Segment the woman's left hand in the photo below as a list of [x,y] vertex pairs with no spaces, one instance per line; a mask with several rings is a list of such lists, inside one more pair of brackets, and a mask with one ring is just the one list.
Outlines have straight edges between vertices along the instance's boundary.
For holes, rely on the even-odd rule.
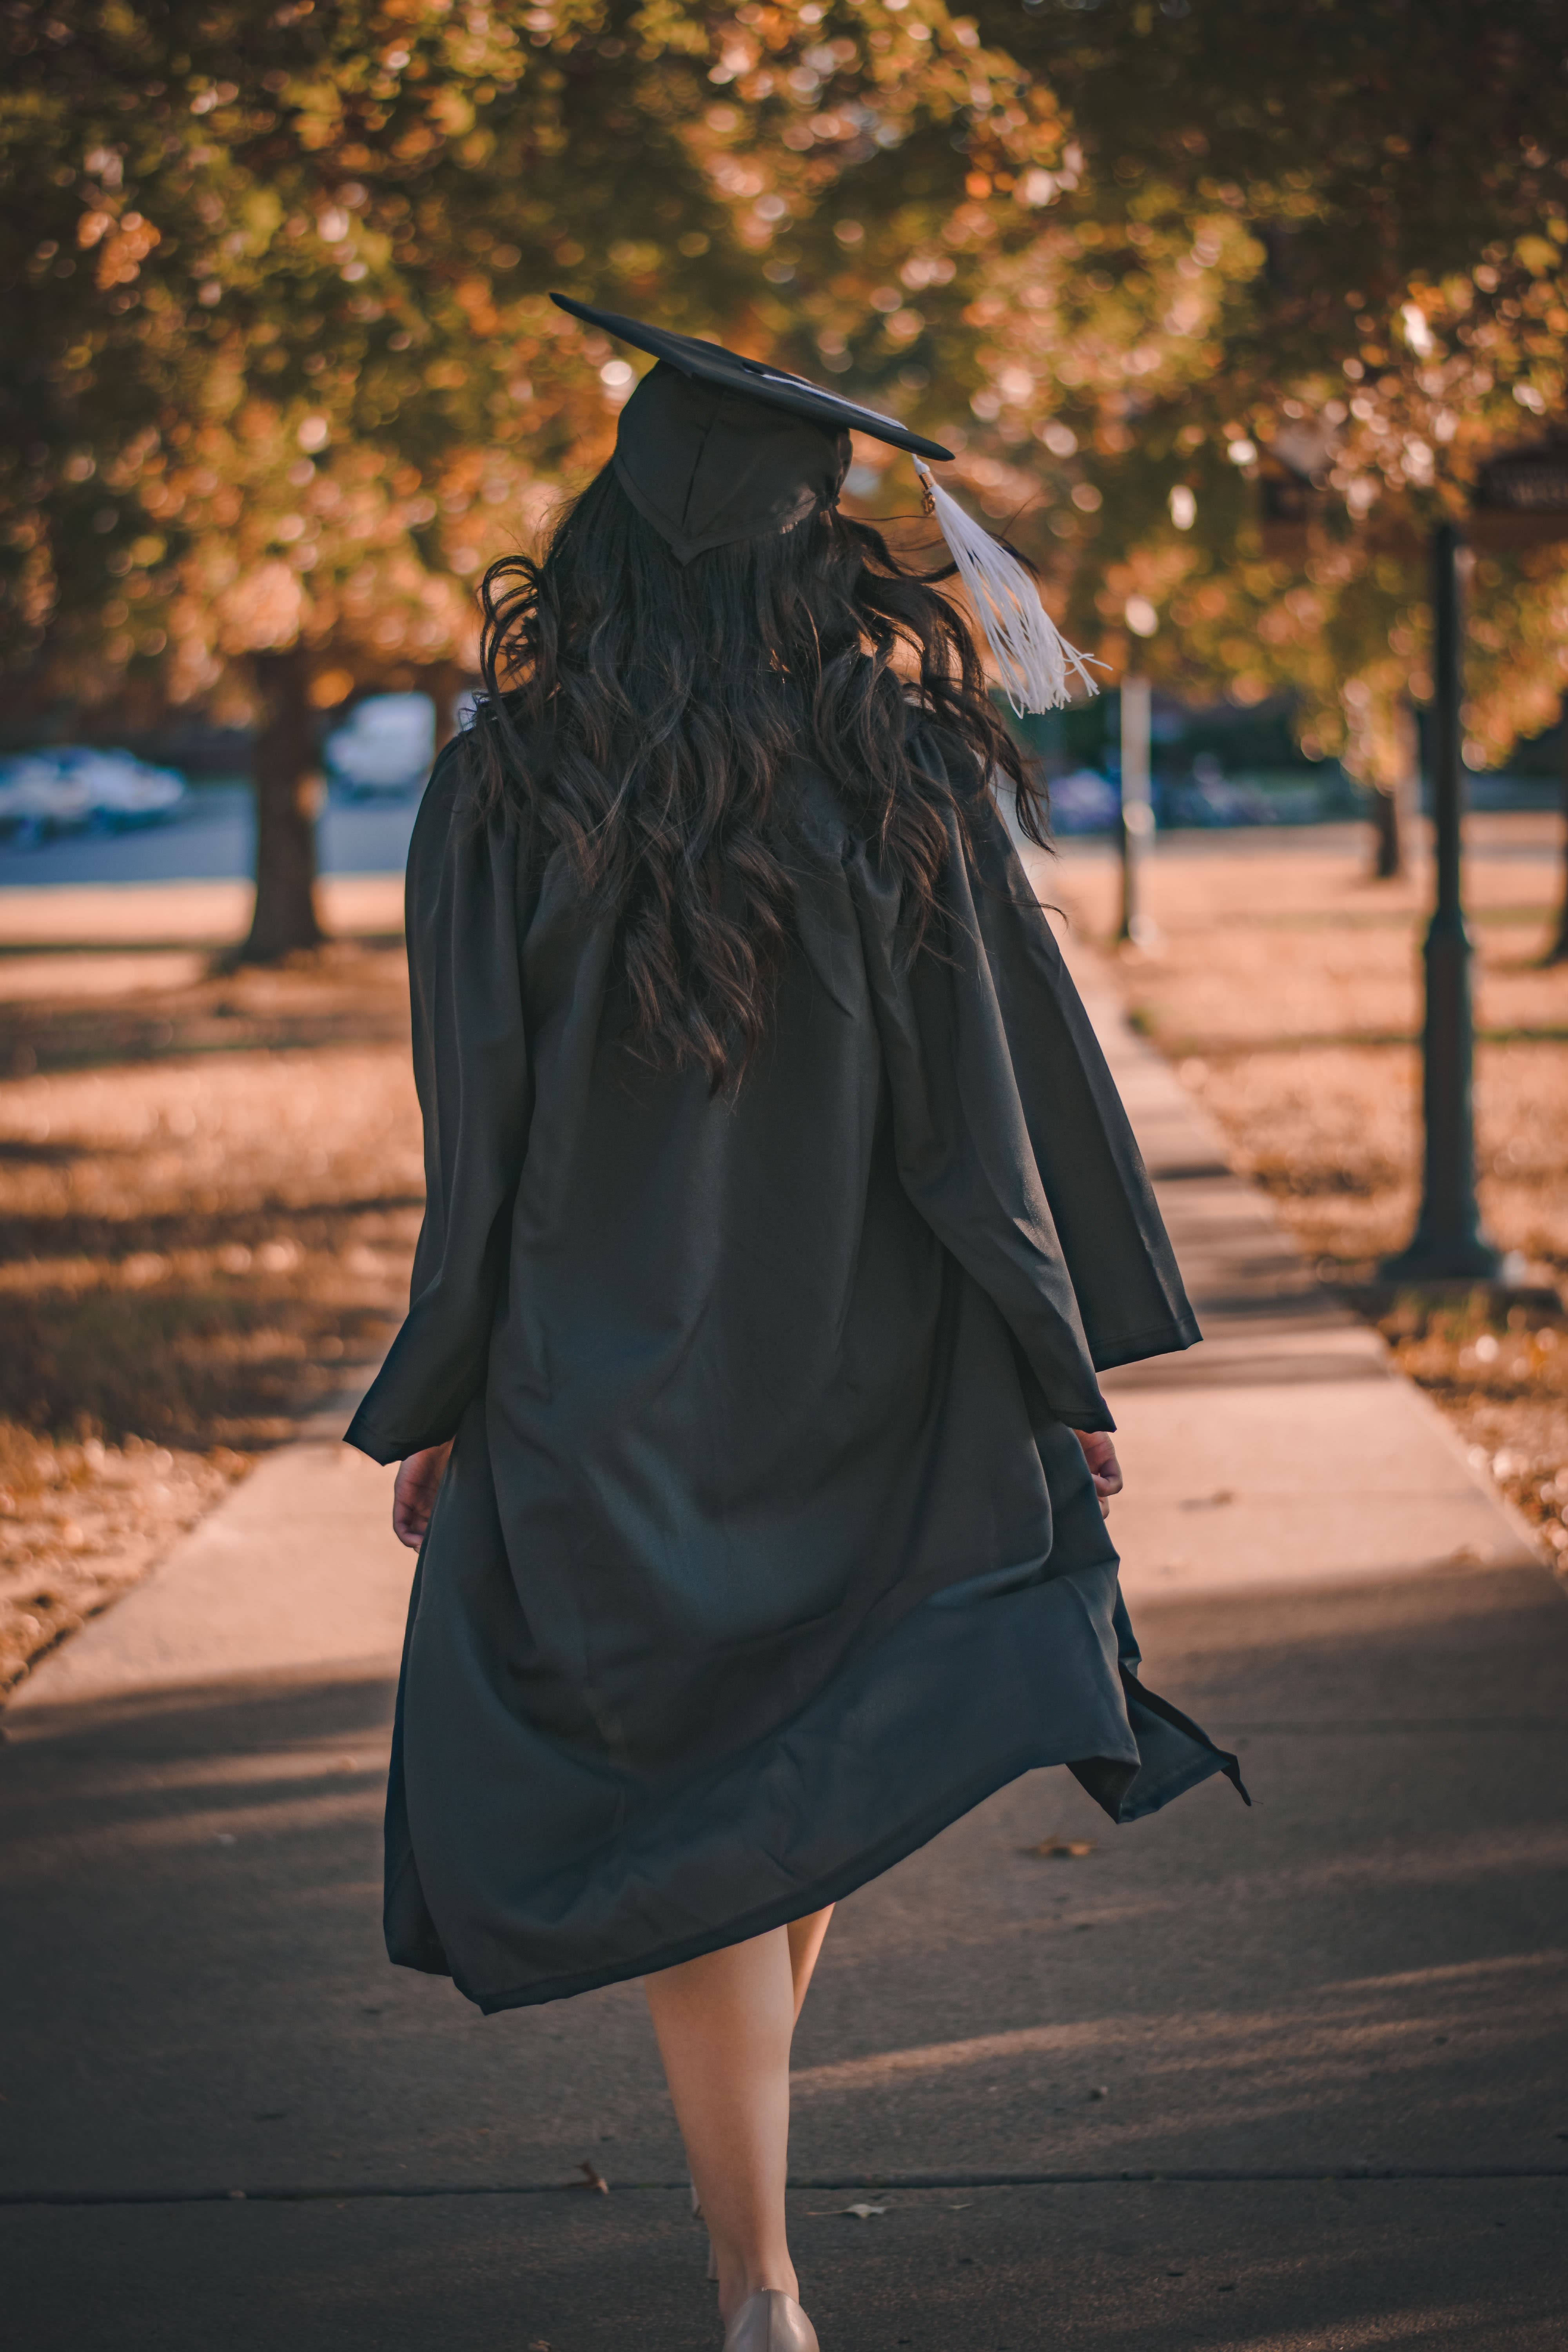
[[1108,1432],[1075,1432],[1089,1470],[1103,1517],[1108,1517],[1110,1498],[1123,1490],[1123,1478],[1111,1437]]
[[452,1449],[451,1440],[440,1445],[422,1450],[405,1458],[399,1466],[394,1489],[393,1525],[397,1538],[408,1548],[418,1549],[426,1534],[444,1472]]

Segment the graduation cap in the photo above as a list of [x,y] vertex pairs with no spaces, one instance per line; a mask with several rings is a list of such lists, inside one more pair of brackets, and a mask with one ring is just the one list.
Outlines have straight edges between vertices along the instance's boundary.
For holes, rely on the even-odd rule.
[[1066,704],[1071,675],[1095,692],[1082,657],[1055,630],[1029,572],[935,482],[926,460],[949,461],[954,453],[893,419],[804,379],[703,341],[648,325],[553,294],[556,307],[657,359],[621,410],[613,468],[623,491],[684,564],[710,549],[787,530],[837,501],[850,463],[852,429],[909,453],[995,659],[1001,684],[1016,711],[1039,711]]

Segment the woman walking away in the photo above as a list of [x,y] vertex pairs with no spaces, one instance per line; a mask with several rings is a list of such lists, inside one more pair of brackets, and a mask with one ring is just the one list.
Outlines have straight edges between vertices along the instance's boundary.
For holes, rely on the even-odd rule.
[[[1189,1346],[1198,1336],[1122,1108],[997,810],[999,786],[1041,840],[1038,807],[958,612],[837,505],[855,426],[927,458],[949,453],[826,392],[702,343],[563,303],[659,358],[622,412],[616,457],[565,515],[543,560],[499,563],[486,581],[485,699],[430,782],[408,860],[408,940],[428,1194],[406,1321],[348,1437],[379,1462],[401,1458],[394,1522],[419,1552],[398,1705],[386,1826],[386,1937],[395,1962],[445,1974],[487,2012],[641,1976],[712,2248],[729,2352],[814,2352],[784,2229],[790,2040],[834,1905],[1020,1773],[1064,1762],[1115,1820],[1147,1814],[1233,1760],[1142,1684],[1102,1508],[1121,1482],[1096,1370]],[[1071,663],[1018,565],[927,482],[1004,676],[1027,699],[1059,698]]]

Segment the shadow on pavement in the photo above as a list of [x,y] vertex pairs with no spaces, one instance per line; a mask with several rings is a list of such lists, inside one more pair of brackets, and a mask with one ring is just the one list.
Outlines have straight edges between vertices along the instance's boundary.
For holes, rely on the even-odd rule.
[[[800,2032],[794,2157],[796,2258],[828,2352],[1034,2352],[1058,2346],[1095,2352],[1295,2352],[1329,2345],[1532,2352],[1560,2342],[1568,2119],[1563,2090],[1568,1612],[1544,1572],[1463,1573],[1142,1611],[1151,1680],[1242,1748],[1256,1811],[1205,1788],[1156,1821],[1113,1832],[1062,1773],[1023,1780],[844,1906]],[[0,2198],[5,2312],[31,2352],[417,2345],[676,2352],[718,2342],[647,2016],[636,1985],[484,2021],[446,1983],[389,1970],[379,1937],[379,1809],[392,1696],[384,1675],[181,1691],[21,1720],[0,1755]],[[608,2198],[565,2189],[584,2161],[608,2176]],[[1056,1839],[1091,1846],[1077,1859],[1033,1852]],[[854,2200],[887,2205],[868,2222],[844,2217]]]

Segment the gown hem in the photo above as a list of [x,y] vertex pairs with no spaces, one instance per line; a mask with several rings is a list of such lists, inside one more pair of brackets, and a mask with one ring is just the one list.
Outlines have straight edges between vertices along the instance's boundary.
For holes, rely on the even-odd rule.
[[[454,1970],[454,1985],[486,2015],[521,2007],[538,2005],[658,1972],[691,1958],[745,1941],[845,1898],[920,1849],[992,1795],[1031,1770],[1054,1768],[1066,1760],[1037,1738],[1005,1759],[993,1763],[922,1812],[813,1885],[776,1897],[720,1927],[705,1928],[660,1947],[634,1965],[622,1962],[599,1969],[573,1971],[497,1993],[482,1994],[471,1990]],[[1244,1796],[1236,1758],[1212,1746],[1199,1732],[1208,1753],[1194,1759],[1181,1792],[1218,1773],[1229,1778]],[[1122,1757],[1068,1761],[1095,1761],[1126,1776],[1122,1794],[1132,1788],[1141,1767]]]
[[[790,1891],[720,1927],[702,1929],[662,1946],[638,1963],[569,1973],[500,1994],[481,1996],[471,1991],[455,1976],[454,1983],[488,2015],[513,2007],[535,2005],[648,1975],[744,1941],[844,1899],[912,1853],[990,1796],[1027,1771],[1059,1759],[1039,1756],[1037,1742],[1027,1751],[991,1767],[911,1822],[906,1823],[811,1886]],[[1137,1766],[1125,1765],[1130,1784]]]

